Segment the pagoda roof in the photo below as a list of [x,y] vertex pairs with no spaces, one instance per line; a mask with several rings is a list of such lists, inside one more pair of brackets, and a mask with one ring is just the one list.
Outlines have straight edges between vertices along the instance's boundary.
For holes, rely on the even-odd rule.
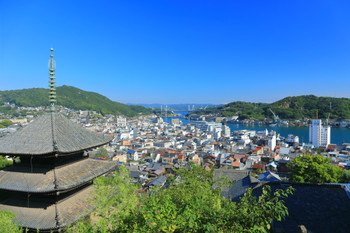
[[8,167],[3,170],[0,170],[0,189],[4,190],[25,192],[32,193],[47,193],[59,191],[62,192],[70,190],[85,184],[93,179],[110,171],[117,167],[117,163],[114,161],[108,161],[89,159],[84,159],[70,164],[52,169],[36,168],[34,167],[32,173],[29,167],[20,167],[14,166]]
[[36,201],[31,201],[29,208],[28,205],[27,200],[20,200],[12,198],[5,201],[0,204],[0,209],[4,211],[10,211],[16,214],[15,222],[22,227],[36,230],[37,229],[43,230],[45,231],[61,229],[68,225],[73,223],[82,217],[87,215],[89,210],[93,209],[92,205],[88,200],[91,196],[93,190],[93,186],[89,186],[70,196],[54,204],[50,204],[43,202]]
[[7,155],[35,155],[58,154],[72,153],[100,146],[106,144],[112,140],[112,137],[107,137],[101,134],[95,133],[88,130],[73,122],[61,114],[59,113],[51,112],[43,115],[34,120],[34,121],[25,127],[9,135],[0,138],[0,154]]

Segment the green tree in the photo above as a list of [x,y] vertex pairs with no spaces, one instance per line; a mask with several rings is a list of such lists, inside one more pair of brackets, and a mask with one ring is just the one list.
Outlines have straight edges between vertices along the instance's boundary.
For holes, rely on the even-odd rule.
[[99,147],[95,155],[95,157],[106,157],[108,156],[108,152],[105,148],[101,146],[102,147]]
[[238,203],[222,198],[220,188],[212,189],[214,183],[212,174],[199,167],[192,166],[191,170],[181,169],[177,172],[180,179],[176,179],[165,189],[154,188],[147,194],[140,196],[136,193],[137,186],[132,185],[126,167],[121,167],[120,171],[108,177],[101,177],[95,180],[96,193],[93,201],[97,207],[90,217],[82,220],[69,228],[66,232],[269,232],[271,221],[281,221],[288,213],[283,201],[291,192],[291,188],[285,190],[278,190],[272,193],[267,186],[259,197],[254,196],[250,188]]
[[13,222],[13,220],[16,216],[16,215],[10,212],[6,211],[0,211],[0,226],[1,232],[8,233],[21,233],[22,231],[22,229]]
[[124,221],[124,225],[118,227],[118,231],[127,232],[267,232],[270,228],[271,222],[275,220],[279,221],[285,217],[288,213],[282,199],[292,192],[291,188],[285,191],[278,190],[272,194],[269,188],[264,188],[261,196],[257,197],[254,196],[251,189],[243,196],[239,202],[234,202],[224,199],[220,194],[222,188],[212,189],[214,183],[212,174],[199,167],[193,166],[191,170],[180,169],[177,174],[181,177],[180,182],[174,183],[167,188],[158,190],[151,195],[144,198],[139,206],[129,218]]
[[8,126],[13,124],[14,123],[10,120],[6,119],[1,121],[0,120],[0,124],[6,127],[8,127]]
[[330,164],[331,159],[318,155],[313,156],[313,155],[308,154],[303,156],[298,156],[287,165],[291,170],[290,182],[300,182],[302,183],[304,182],[311,183],[337,183],[342,181],[346,179],[344,171],[340,167]]
[[131,183],[132,179],[129,177],[129,173],[125,166],[121,166],[119,170],[110,174],[106,177],[104,176],[99,177],[94,180],[95,191],[92,199],[91,200],[95,207],[96,207],[89,217],[81,220],[67,229],[67,232],[75,233],[96,232],[112,232],[118,227],[116,226],[124,225],[124,219],[128,219],[130,215],[136,207],[139,200],[136,190],[140,187]]
[[6,158],[0,155],[0,169],[1,169],[5,167],[9,166],[13,164],[13,161],[9,160]]

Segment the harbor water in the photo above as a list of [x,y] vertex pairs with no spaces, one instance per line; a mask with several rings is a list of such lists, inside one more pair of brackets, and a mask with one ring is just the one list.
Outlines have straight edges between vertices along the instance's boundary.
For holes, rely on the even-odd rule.
[[[287,137],[289,133],[299,137],[299,141],[302,142],[308,143],[308,127],[281,126],[272,127],[268,125],[243,124],[232,123],[228,123],[227,125],[231,130],[231,132],[238,130],[252,130],[261,131],[266,129],[269,131],[274,130],[283,137]],[[331,127],[331,144],[341,144],[345,142],[350,143],[350,128],[345,128]],[[183,124],[187,124],[191,122],[191,120],[181,118],[189,112],[186,111],[174,111],[182,116],[163,118],[165,122],[171,123],[171,119],[176,118],[180,118]]]

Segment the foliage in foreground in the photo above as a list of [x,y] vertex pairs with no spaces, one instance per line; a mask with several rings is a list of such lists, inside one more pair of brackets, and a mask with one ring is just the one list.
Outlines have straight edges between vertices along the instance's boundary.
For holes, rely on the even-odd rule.
[[312,183],[332,183],[349,182],[350,180],[349,172],[337,166],[330,164],[331,159],[318,155],[313,156],[313,155],[308,154],[303,156],[298,156],[287,165],[291,170],[292,173],[290,177],[290,182],[296,182],[305,183],[303,182]]
[[1,232],[8,233],[21,233],[22,231],[22,229],[13,222],[13,220],[16,216],[16,215],[10,212],[6,211],[0,211],[0,226]]
[[98,206],[90,219],[85,219],[70,228],[67,232],[269,232],[271,221],[281,221],[288,213],[283,199],[293,192],[291,188],[284,190],[278,190],[272,193],[268,186],[264,188],[260,197],[254,197],[252,190],[248,190],[238,203],[220,197],[220,188],[213,190],[213,183],[212,174],[199,167],[193,166],[191,170],[180,169],[177,174],[181,177],[180,181],[175,181],[167,188],[157,190],[153,189],[150,193],[139,197],[136,191],[137,186],[127,183],[130,179],[125,168],[110,178],[100,178],[96,180],[97,192],[94,202]]
[[9,160],[6,158],[0,155],[0,169],[1,169],[5,167],[9,166],[13,164],[13,161]]

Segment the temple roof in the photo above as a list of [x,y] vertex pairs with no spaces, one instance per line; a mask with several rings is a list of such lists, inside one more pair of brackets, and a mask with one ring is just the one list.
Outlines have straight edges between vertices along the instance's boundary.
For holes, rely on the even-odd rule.
[[43,115],[34,120],[31,124],[16,132],[7,136],[0,138],[0,154],[7,155],[36,155],[55,154],[53,153],[62,154],[76,152],[100,146],[106,144],[112,140],[112,137],[105,137],[104,135],[95,133],[87,130],[63,116],[63,114],[51,112]]
[[27,206],[27,200],[9,199],[0,204],[0,209],[4,211],[10,211],[17,215],[15,221],[17,224],[25,228],[34,229],[47,230],[56,230],[64,227],[76,221],[80,218],[87,215],[89,210],[92,210],[92,206],[87,199],[90,198],[93,187],[91,186],[82,190],[55,204],[48,204],[44,202],[30,202],[30,207]]
[[[0,189],[5,190],[26,192],[33,193],[45,193],[57,191],[64,191],[73,189],[90,181],[97,177],[110,171],[116,167],[117,163],[113,161],[105,161],[90,159],[85,159],[64,166],[49,170],[50,169],[34,168],[32,173],[29,168],[19,168],[15,166],[10,167],[0,170]],[[56,183],[55,180],[55,175],[56,177]]]

